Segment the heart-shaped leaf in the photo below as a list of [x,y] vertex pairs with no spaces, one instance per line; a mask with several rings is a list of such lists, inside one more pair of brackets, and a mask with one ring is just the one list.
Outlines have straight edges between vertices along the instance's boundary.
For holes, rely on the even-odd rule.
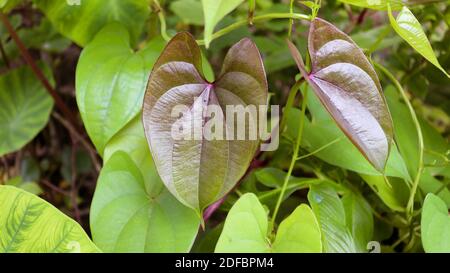
[[91,241],[80,225],[47,202],[36,196],[23,190],[10,186],[0,186],[0,253],[42,253],[99,252],[98,248]]
[[422,210],[421,229],[422,241],[425,252],[437,252],[450,253],[450,215],[446,204],[438,197],[431,193],[426,196]]
[[296,208],[293,213],[280,223],[275,240],[272,245],[268,237],[268,219],[266,211],[256,196],[250,192],[242,196],[233,206],[229,212],[222,232],[216,246],[215,252],[222,253],[234,253],[238,252],[243,253],[249,252],[254,253],[264,253],[269,252],[286,253],[290,252],[305,253],[317,253],[322,251],[321,234],[319,225],[315,216],[310,207],[305,204],[303,204]]
[[82,51],[76,71],[76,97],[81,116],[88,133],[98,151],[102,155],[106,144],[111,138],[115,134],[137,115],[141,108],[149,71],[156,60],[165,43],[159,39],[153,40],[141,51],[134,53],[130,47],[128,31],[121,25],[114,23],[103,28],[91,43]]
[[416,18],[412,12],[405,6],[402,9],[395,19],[392,14],[391,8],[388,6],[389,19],[392,26],[399,36],[401,37],[412,47],[425,58],[439,69],[448,77],[450,76],[440,64],[435,55],[432,48],[430,43],[423,30],[420,23]]
[[103,251],[110,252],[189,252],[197,233],[200,221],[194,212],[180,203],[169,193],[158,179],[154,169],[147,169],[145,175],[130,158],[125,152],[118,151],[107,161],[100,174],[91,209],[91,227],[94,241]]
[[[114,22],[118,22],[124,26],[131,34],[132,43],[136,42],[143,29],[146,18],[150,15],[148,1],[136,0],[108,0],[110,1],[99,0],[34,0],[37,7],[43,11],[58,31],[75,42],[80,46],[84,46],[90,42],[99,31],[109,23]],[[128,42],[128,38],[123,40]]]
[[311,86],[325,107],[330,113],[342,130],[369,161],[378,171],[383,172],[388,158],[390,147],[393,137],[392,121],[382,91],[377,75],[361,49],[345,34],[329,23],[317,17],[311,23],[309,34],[308,43],[312,66],[311,72],[307,73],[300,54],[293,44],[289,42],[291,52],[304,77]]
[[204,22],[205,27],[204,34],[205,44],[208,49],[210,43],[212,39],[212,35],[215,27],[219,21],[241,4],[245,0],[202,0],[203,9],[205,24]]
[[[250,113],[249,122],[245,122],[245,128],[237,128],[243,125],[233,121],[237,115],[227,113],[227,105],[243,109],[248,106],[262,107],[267,104],[267,83],[264,69],[258,49],[250,39],[243,39],[231,48],[225,58],[221,74],[214,83],[207,82],[202,75],[201,55],[200,50],[193,37],[187,33],[179,33],[170,41],[156,63],[150,76],[144,101],[143,120],[147,139],[160,176],[167,187],[178,200],[197,211],[200,216],[204,208],[226,194],[244,174],[252,159],[259,143],[258,136],[254,140],[250,136],[250,128],[257,128],[256,116]],[[217,121],[216,132],[223,131],[215,137],[207,138],[203,133],[210,120]],[[204,109],[219,108],[213,120]],[[178,130],[179,127],[183,128],[181,137],[174,137],[173,130]],[[240,130],[246,132],[245,136],[238,138],[233,134]],[[178,106],[183,106],[184,111],[174,114]]]
[[[20,67],[0,76],[0,156],[19,149],[33,139],[43,128],[46,125],[53,106],[53,100],[28,67]],[[51,73],[44,67],[45,74],[51,79]]]

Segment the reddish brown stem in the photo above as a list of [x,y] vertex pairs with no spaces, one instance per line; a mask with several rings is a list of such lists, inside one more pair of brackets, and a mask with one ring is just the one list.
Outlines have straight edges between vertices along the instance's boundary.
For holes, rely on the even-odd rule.
[[11,37],[14,41],[18,47],[21,54],[28,65],[29,65],[33,72],[48,92],[53,98],[57,107],[69,121],[73,124],[77,131],[81,133],[82,131],[78,125],[77,120],[58,94],[47,79],[42,71],[36,64],[34,60],[28,50],[24,44],[18,36],[15,30],[4,13],[0,12],[0,19],[5,26],[9,33]]

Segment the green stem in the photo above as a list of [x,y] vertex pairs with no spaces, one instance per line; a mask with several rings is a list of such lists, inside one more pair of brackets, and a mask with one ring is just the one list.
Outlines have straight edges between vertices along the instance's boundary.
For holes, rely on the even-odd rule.
[[304,159],[313,155],[321,151],[338,142],[342,139],[340,138],[338,138],[320,147],[314,151],[302,156],[296,158],[298,159],[295,160],[299,160]]
[[[291,39],[291,38],[293,27],[294,20],[291,17],[289,20],[288,38],[290,41]],[[290,0],[290,14],[293,14],[294,12],[293,8],[294,0]]]
[[[283,185],[272,216],[271,223],[271,228],[273,229],[275,221],[277,215],[285,193],[286,189],[297,159],[299,151],[302,138],[306,109],[308,90],[308,88],[305,88],[302,105],[302,110],[300,120],[300,124],[298,129],[296,141],[289,169],[284,180]],[[297,88],[297,85],[294,85],[293,88]]]
[[248,23],[249,25],[253,25],[254,11],[255,13],[256,5],[256,1],[254,0],[249,0],[249,4],[248,17]]
[[287,114],[292,107],[294,103],[295,98],[297,94],[301,84],[303,83],[304,79],[303,77],[297,81],[291,89],[289,93],[287,101],[283,111],[283,116],[280,125],[280,133],[283,133],[286,126],[287,120]]
[[[256,15],[253,19],[253,23],[270,20],[275,19],[289,19],[306,20],[310,20],[310,16],[308,15],[296,13],[290,14],[292,13],[270,13],[272,14],[268,14],[257,16]],[[216,32],[212,35],[211,41],[212,41],[227,34],[232,31],[244,26],[248,23],[247,19],[235,23],[228,26]],[[200,45],[204,45],[205,44],[204,40],[199,40],[196,42]]]
[[418,168],[417,173],[412,186],[411,191],[407,205],[406,209],[407,217],[408,221],[411,221],[413,215],[414,209],[414,201],[424,166],[423,158],[424,150],[424,143],[423,136],[420,124],[416,114],[407,96],[400,83],[396,79],[386,68],[379,64],[374,62],[375,67],[384,73],[392,82],[401,95],[406,104],[408,108],[417,132],[419,148],[419,157]]
[[167,27],[164,12],[158,0],[152,0],[156,8],[156,11],[155,11],[158,15],[161,27],[161,35],[165,41],[169,41],[171,39],[169,35],[167,33]]

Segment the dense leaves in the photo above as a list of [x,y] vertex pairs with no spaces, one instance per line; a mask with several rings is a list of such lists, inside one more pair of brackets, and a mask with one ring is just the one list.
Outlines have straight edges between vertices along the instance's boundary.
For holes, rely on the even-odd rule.
[[12,186],[0,186],[0,218],[0,253],[27,252],[36,253],[40,252],[49,253],[98,252],[97,247],[92,243],[87,235],[81,227],[73,220],[48,203],[33,194],[24,191]]
[[[258,106],[267,104],[267,85],[264,68],[257,47],[248,39],[244,39],[232,47],[225,58],[221,73],[216,82],[210,84],[202,77],[201,52],[192,36],[187,33],[180,33],[175,36],[166,47],[156,63],[150,76],[144,103],[143,119],[149,144],[159,175],[168,188],[181,202],[197,211],[200,216],[205,207],[219,199],[232,188],[245,172],[256,151],[259,140],[248,137],[237,138],[233,136],[228,139],[229,131],[238,133],[239,122],[228,123],[227,119],[235,119],[227,116],[226,106]],[[208,138],[204,132],[205,123],[213,116],[204,109],[213,105],[221,110],[213,117],[219,121],[216,129],[217,136]],[[245,128],[247,132],[250,126],[256,127],[256,116],[251,116]],[[179,139],[173,136],[173,127],[182,128]],[[188,107],[174,116],[173,111],[179,105]]]
[[291,43],[290,47],[293,55],[303,75],[327,109],[345,133],[377,170],[383,173],[388,156],[393,136],[392,122],[377,75],[362,51],[348,36],[323,19],[315,18],[311,24],[309,33],[308,46],[312,65],[310,74],[306,72],[301,56]]

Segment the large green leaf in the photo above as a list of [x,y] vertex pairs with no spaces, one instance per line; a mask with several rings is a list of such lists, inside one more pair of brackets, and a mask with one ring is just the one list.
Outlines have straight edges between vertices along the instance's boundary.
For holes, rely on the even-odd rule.
[[[238,128],[242,125],[237,122],[229,123],[236,115],[231,112],[231,117],[227,117],[226,106],[245,107],[249,105],[257,107],[267,104],[267,82],[259,51],[250,39],[243,39],[231,48],[225,58],[221,74],[215,82],[209,83],[202,76],[201,52],[193,37],[186,32],[177,34],[167,45],[154,67],[150,76],[144,101],[143,118],[147,139],[159,174],[167,187],[178,200],[197,211],[200,216],[204,208],[229,192],[246,171],[256,151],[259,141],[258,137],[252,139],[248,133],[250,126],[257,127],[255,116],[250,113],[251,119],[240,129],[246,133],[241,140],[229,132],[239,132]],[[207,126],[212,120],[214,124],[216,135],[207,137]],[[220,111],[214,112],[214,119],[208,111],[213,107]],[[177,113],[178,106],[184,106],[183,110]],[[173,135],[175,130],[180,130],[178,136]]]
[[204,22],[205,27],[204,34],[205,44],[208,49],[210,43],[212,39],[212,35],[215,27],[219,21],[241,4],[245,0],[202,0],[203,9],[205,24]]
[[[36,78],[29,67],[22,67],[10,71],[0,76],[0,156],[19,149],[30,141],[43,129],[47,122],[53,106],[53,100],[42,85]],[[52,81],[51,73],[44,67],[45,74]]]
[[326,21],[316,18],[311,23],[308,41],[308,47],[311,58],[311,72],[307,73],[300,54],[293,44],[289,43],[292,54],[302,74],[316,93],[320,100],[342,130],[374,167],[380,172],[384,172],[393,136],[392,122],[376,72],[360,48],[344,33]]
[[322,248],[321,239],[321,232],[316,218],[311,210],[307,205],[303,204],[296,208],[292,214],[282,221],[278,229],[276,237],[272,245],[268,237],[268,220],[266,211],[255,195],[251,193],[247,193],[242,196],[233,206],[229,212],[221,235],[217,243],[215,251],[220,253],[235,252],[246,253],[244,252],[258,253],[275,252],[282,253],[295,252],[300,253],[321,252]]
[[82,51],[76,71],[76,97],[81,116],[88,133],[98,151],[102,156],[106,144],[111,138],[115,134],[131,120],[135,117],[142,107],[142,103],[149,72],[164,45],[163,41],[159,39],[153,40],[141,51],[134,53],[130,46],[128,31],[119,24],[114,23],[103,28],[91,43]]
[[426,196],[423,208],[422,208],[421,231],[423,248],[427,252],[441,252],[450,253],[450,218],[447,206],[440,198],[431,193]]
[[[177,201],[165,188],[159,179],[151,162],[144,165],[153,167],[142,171],[124,151],[116,151],[105,164],[99,177],[91,208],[90,222],[94,241],[104,252],[188,252],[192,245],[197,234],[200,220],[194,212]],[[151,160],[148,156],[147,160]]]
[[392,26],[399,36],[400,36],[412,47],[425,58],[434,65],[442,71],[448,78],[450,76],[440,64],[435,55],[432,48],[430,43],[423,30],[420,23],[416,18],[412,12],[405,6],[404,6],[397,16],[397,18],[394,18],[389,7],[389,19]]
[[[80,0],[80,4],[69,5],[70,1],[56,0],[34,0],[35,4],[42,10],[52,23],[61,33],[81,46],[88,44],[101,29],[109,23],[114,22],[118,22],[124,26],[131,34],[132,43],[136,42],[142,32],[146,20],[150,13],[148,1],[136,0]],[[128,37],[123,40],[128,42]]]
[[11,186],[0,186],[0,253],[12,253],[10,252],[29,253],[82,252],[99,252],[98,248],[94,245],[81,227],[76,222],[42,199],[32,194]]
[[345,210],[343,204],[334,188],[325,183],[318,185],[311,185],[308,195],[308,199],[314,213],[317,217],[322,231],[322,239],[324,252],[331,253],[352,253],[357,252],[357,247],[351,233],[347,227]]

